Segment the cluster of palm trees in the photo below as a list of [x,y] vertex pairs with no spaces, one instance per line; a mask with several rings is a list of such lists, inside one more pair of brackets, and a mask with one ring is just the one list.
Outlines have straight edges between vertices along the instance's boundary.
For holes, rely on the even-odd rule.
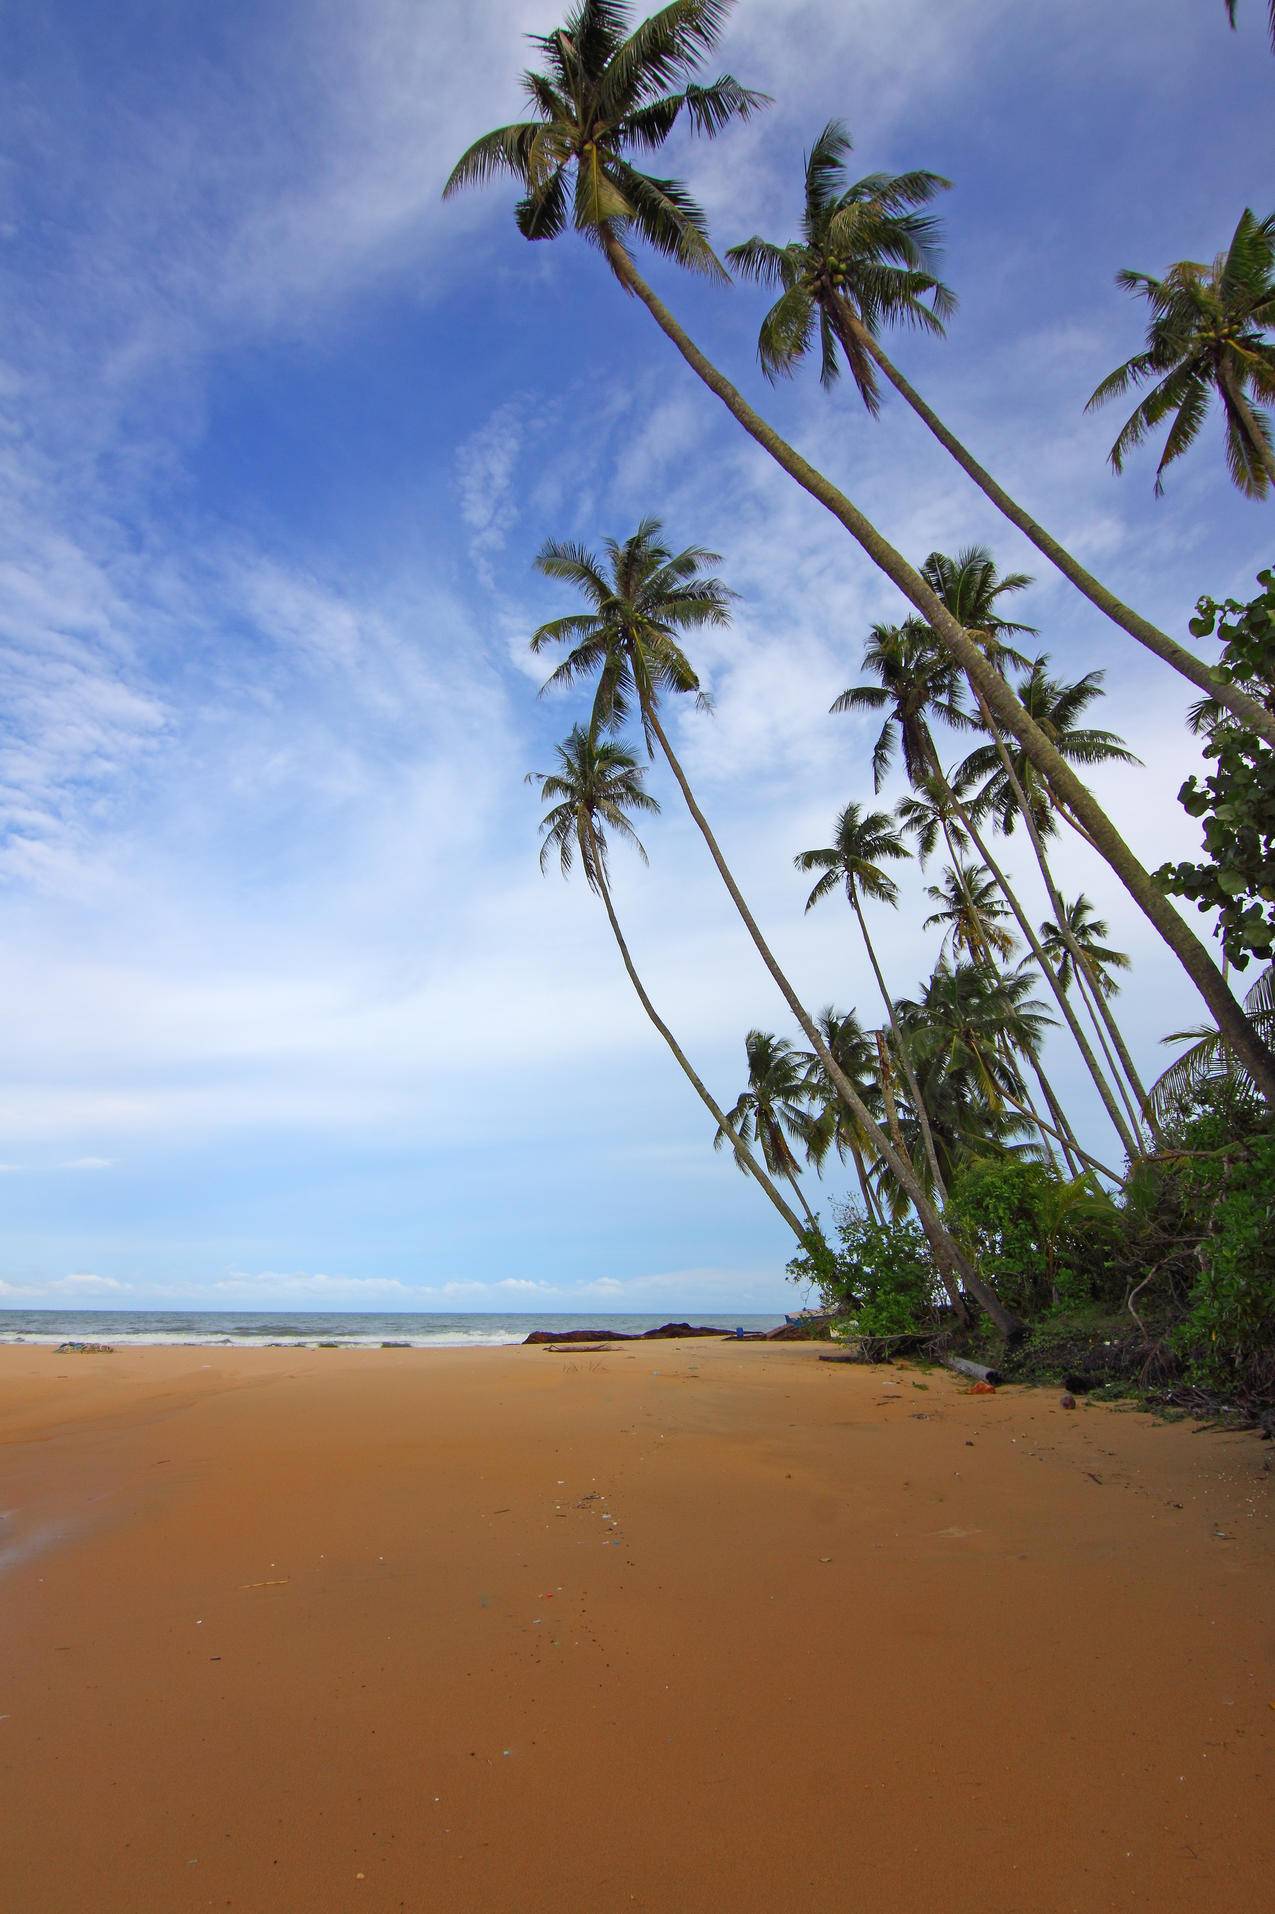
[[[568,647],[546,685],[593,684],[592,710],[558,749],[558,768],[536,779],[550,807],[543,821],[542,867],[555,855],[565,875],[576,862],[601,900],[639,1000],[715,1120],[717,1147],[727,1142],[799,1238],[817,1225],[799,1178],[834,1153],[854,1166],[866,1212],[876,1220],[927,1209],[939,1231],[952,1177],[968,1156],[1015,1151],[1041,1156],[1066,1177],[1121,1176],[1083,1145],[1041,1061],[1042,1042],[1054,1020],[1034,992],[1047,985],[1109,1112],[1123,1156],[1136,1160],[1155,1146],[1155,1121],[1110,1003],[1128,959],[1105,943],[1107,928],[1084,895],[1065,903],[1055,884],[1045,845],[1065,819],[1046,787],[1019,780],[1011,754],[985,742],[945,772],[933,726],[964,732],[982,725],[934,637],[917,621],[871,631],[863,660],[873,679],[842,694],[833,710],[885,710],[873,758],[879,785],[899,740],[913,788],[892,813],[848,803],[836,820],[831,843],[796,854],[796,869],[815,877],[806,909],[843,893],[872,969],[884,1012],[880,1029],[867,1028],[856,1011],[806,1011],[756,925],[669,741],[660,706],[667,694],[703,695],[684,643],[695,628],[728,620],[730,590],[706,569],[717,556],[695,547],[673,554],[648,520],[626,542],[609,541],[602,555],[550,541],[537,560],[544,574],[575,586],[585,604],[537,630],[532,648]],[[607,856],[612,835],[646,856],[633,820],[656,812],[639,757],[616,732],[632,716],[666,759],[737,906],[811,1045],[807,1050],[770,1031],[750,1030],[745,1041],[748,1085],[727,1113],[713,1098],[643,985],[617,917]],[[949,860],[927,894],[935,907],[924,927],[941,933],[937,962],[917,999],[898,998],[888,985],[869,923],[870,908],[898,904],[898,885],[888,869],[915,854],[924,865],[942,843]],[[1046,659],[1020,660],[1025,689],[1062,752],[1085,763],[1132,757],[1114,734],[1079,722],[1099,692],[1098,672],[1070,685],[1049,677]],[[975,547],[954,560],[932,553],[924,570],[948,597],[979,609],[990,631],[994,601],[1029,581],[998,577],[988,553]],[[986,844],[989,821],[1005,835],[1028,825],[1038,857],[1041,898],[1056,914],[1039,924]],[[999,618],[996,642],[1008,653],[1007,632],[1028,629]]]
[[[811,902],[842,886],[866,935],[865,902],[889,902],[892,881],[882,866],[904,852],[905,833],[925,858],[943,844],[948,863],[931,892],[945,950],[916,1002],[894,998],[868,943],[886,1014],[874,1036],[831,1010],[815,1016],[799,999],[744,898],[670,743],[663,713],[670,697],[703,694],[685,642],[701,626],[727,623],[731,593],[711,571],[716,554],[667,547],[654,518],[601,553],[551,540],[537,560],[542,573],[580,591],[584,605],[540,628],[531,645],[567,647],[549,685],[592,684],[590,719],[575,727],[546,779],[546,850],[580,866],[603,902],[641,999],[739,1159],[798,1230],[795,1142],[809,1163],[834,1146],[861,1166],[864,1203],[915,1210],[955,1307],[968,1292],[1005,1328],[1015,1326],[943,1223],[946,1182],[963,1148],[1037,1148],[1075,1172],[1094,1167],[1039,1065],[1040,1034],[1055,1011],[1082,1055],[1126,1158],[1155,1147],[1154,1114],[1110,1008],[1116,955],[1086,899],[1062,899],[1049,861],[1052,838],[1075,831],[1110,868],[1197,986],[1218,1037],[1268,1102],[1275,1094],[1275,1055],[1206,947],[1165,896],[1082,778],[1085,768],[1128,752],[1114,735],[1081,722],[1100,688],[1097,672],[1069,684],[1012,644],[1029,630],[1004,616],[1005,602],[1029,581],[999,574],[987,551],[932,555],[917,567],[887,541],[861,508],[774,429],[692,339],[637,268],[635,241],[710,279],[730,279],[686,186],[636,166],[681,124],[709,138],[769,104],[730,75],[698,78],[732,11],[732,0],[676,0],[636,25],[623,0],[578,0],[562,28],[534,40],[540,63],[523,76],[531,117],[483,135],[456,163],[446,193],[505,174],[518,182],[517,227],[532,241],[575,227],[749,437],[852,537],[912,608],[898,623],[873,629],[863,663],[872,681],[849,689],[833,709],[885,713],[872,764],[877,786],[899,747],[913,791],[894,819],[847,805],[828,848],[803,854],[804,868],[820,873]],[[849,134],[834,121],[807,155],[800,234],[782,245],[754,236],[725,259],[778,294],[760,329],[760,363],[771,378],[791,372],[817,344],[824,385],[834,385],[843,360],[867,410],[879,411],[882,379],[901,395],[986,496],[1101,613],[1268,745],[1275,745],[1275,704],[1226,679],[1106,587],[989,474],[888,358],[881,337],[891,325],[942,333],[956,300],[939,278],[933,200],[949,183],[927,171],[846,179]],[[639,758],[621,736],[630,720],[666,762],[745,926],[809,1047],[804,1053],[763,1032],[749,1036],[750,1088],[729,1114],[720,1110],[644,992],[621,934],[608,879],[606,832],[633,839],[632,813],[652,810]],[[1213,395],[1222,401],[1233,480],[1253,497],[1275,489],[1275,453],[1261,403],[1275,396],[1275,221],[1244,212],[1228,249],[1210,267],[1182,261],[1162,279],[1121,275],[1152,307],[1147,349],[1101,383],[1091,403],[1153,383],[1113,447],[1113,463],[1163,420],[1171,421],[1159,472],[1191,444]],[[1049,909],[1045,922],[1017,893],[986,839],[1022,829]],[[945,767],[934,727],[980,736],[963,763]]]

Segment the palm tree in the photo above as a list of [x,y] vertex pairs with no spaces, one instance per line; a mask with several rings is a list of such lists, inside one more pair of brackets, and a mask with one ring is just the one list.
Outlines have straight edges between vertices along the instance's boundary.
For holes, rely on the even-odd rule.
[[[993,742],[972,752],[954,774],[957,785],[963,788],[984,781],[972,809],[992,812],[1003,833],[1011,835],[1018,817],[1023,820],[1054,915],[1054,924],[1063,947],[1068,949],[1073,966],[1088,972],[1083,938],[1077,930],[1074,950],[1072,918],[1062,901],[1045,848],[1060,816],[1079,829],[1022,752],[1012,750],[998,730],[992,729]],[[1039,657],[1018,685],[1019,695],[1067,761],[1089,764],[1141,762],[1113,731],[1077,723],[1101,692],[1102,671],[1091,671],[1072,683],[1049,677],[1047,656]],[[1146,1096],[1120,1031],[1101,994],[1097,997],[1098,1011],[1107,1032],[1097,1031],[1114,1083],[1123,1096],[1121,1069],[1138,1096],[1140,1112],[1130,1112],[1137,1134]],[[1064,991],[1067,987],[1049,939],[1041,939]],[[1120,1066],[1112,1064],[1107,1038],[1114,1043]],[[1094,1006],[1085,998],[1092,1017]]]
[[1188,260],[1172,265],[1163,279],[1127,269],[1116,275],[1116,284],[1146,298],[1151,309],[1146,348],[1103,379],[1086,405],[1088,411],[1151,381],[1157,381],[1121,429],[1109,455],[1113,468],[1120,473],[1126,454],[1166,419],[1173,419],[1156,472],[1155,493],[1162,494],[1165,470],[1196,440],[1214,395],[1220,399],[1224,415],[1227,461],[1233,483],[1248,497],[1265,498],[1275,482],[1275,451],[1268,419],[1257,403],[1275,400],[1275,347],[1264,336],[1275,323],[1275,213],[1260,221],[1246,207],[1227,248],[1208,265]]
[[[659,745],[718,871],[767,969],[840,1095],[884,1155],[892,1148],[833,1054],[775,958],[741,892],[664,729],[658,705],[662,692],[686,692],[702,698],[699,680],[679,641],[684,629],[729,622],[729,593],[721,581],[704,575],[703,568],[717,556],[694,547],[675,555],[660,543],[659,521],[645,520],[625,543],[608,540],[605,560],[579,546],[547,541],[535,563],[545,575],[577,586],[589,609],[544,624],[532,635],[531,648],[536,653],[552,642],[572,647],[542,689],[596,677],[592,730],[620,722],[636,705],[650,749]],[[909,1191],[945,1282],[969,1288],[1005,1335],[1020,1329],[958,1247],[919,1185]],[[912,1172],[903,1162],[897,1172],[906,1185]]]
[[[957,301],[938,277],[938,221],[923,211],[950,182],[933,173],[874,174],[848,185],[845,161],[854,144],[844,124],[835,120],[826,125],[806,157],[804,206],[800,237],[782,247],[756,236],[726,252],[727,260],[747,276],[778,289],[780,295],[761,324],[759,358],[768,378],[792,372],[818,341],[821,383],[829,387],[839,375],[839,346],[863,402],[872,415],[881,407],[877,373],[882,373],[984,494],[1104,615],[1210,695],[1219,695],[1209,666],[1114,595],[1007,493],[943,422],[887,356],[880,343],[880,331],[893,323],[941,336]],[[1237,716],[1251,701],[1241,688],[1232,706]],[[1265,734],[1275,744],[1275,723]]]
[[[900,1031],[891,994],[888,990],[862,910],[862,897],[897,906],[898,887],[881,867],[882,862],[907,858],[908,852],[888,813],[877,811],[864,814],[860,805],[851,802],[838,816],[831,845],[798,854],[793,863],[800,872],[822,872],[804,906],[807,911],[842,888],[854,913],[887,1014],[900,1064],[909,1083],[923,1137],[927,1130],[927,1116]],[[946,1203],[946,1190],[932,1146],[926,1145],[931,1173],[940,1201]]]
[[817,1231],[817,1219],[798,1181],[799,1166],[788,1139],[798,1140],[810,1162],[818,1153],[817,1123],[808,1106],[808,1076],[804,1056],[786,1039],[754,1029],[745,1035],[748,1081],[728,1115],[727,1124],[720,1125],[713,1144],[719,1150],[725,1140],[757,1141],[770,1174],[786,1178],[803,1208],[809,1232]]
[[1000,923],[1010,913],[990,870],[959,865],[945,869],[941,884],[927,886],[927,895],[939,908],[924,920],[924,928],[943,926],[942,951],[950,948],[954,958],[964,951],[971,960],[995,967],[995,959],[1011,955],[1016,947],[1016,940]]
[[644,1009],[717,1124],[732,1140],[740,1166],[754,1177],[800,1242],[804,1241],[804,1226],[750,1152],[745,1138],[735,1132],[655,1008],[639,977],[621,929],[610,890],[607,830],[634,846],[645,864],[647,855],[629,817],[632,812],[654,814],[660,807],[645,789],[639,761],[617,740],[596,738],[578,724],[557,748],[557,770],[548,774],[531,774],[542,800],[552,804],[542,821],[541,867],[544,871],[555,852],[564,878],[569,875],[577,854],[588,887],[601,898],[627,973]]
[[[1212,956],[1142,866],[1102,808],[1033,724],[1008,686],[922,578],[854,503],[776,432],[697,346],[638,271],[627,243],[635,232],[690,266],[712,270],[701,214],[679,183],[635,174],[624,156],[629,149],[658,147],[681,116],[709,134],[763,103],[727,77],[701,89],[690,80],[719,38],[733,0],[676,0],[625,36],[630,10],[618,0],[580,0],[564,28],[538,42],[549,71],[527,74],[523,82],[537,118],[486,134],[462,156],[444,188],[445,195],[503,172],[520,181],[525,193],[515,212],[520,229],[530,239],[553,237],[567,222],[567,176],[574,171],[572,218],[578,232],[597,243],[622,286],[642,303],[688,365],[761,448],[843,527],[934,629],[939,640],[982,691],[1004,728],[1019,738],[1082,821],[1103,856],[1184,968],[1215,1018],[1269,1095],[1275,1098],[1275,1060],[1244,1017]],[[680,93],[665,90],[680,79],[687,82]],[[1245,721],[1261,732],[1261,714]]]
[[[964,706],[959,670],[941,651],[934,631],[915,618],[899,628],[872,627],[862,664],[878,681],[849,688],[834,701],[832,711],[878,710],[887,714],[872,754],[878,787],[892,760],[897,736],[910,780],[938,790],[998,883],[1033,956],[1047,980],[1121,1142],[1131,1156],[1138,1155],[1138,1143],[1110,1086],[1106,1081],[1074,1009],[1057,980],[1028,915],[978,829],[969,807],[963,804],[944,772],[930,722],[937,715],[951,728],[965,729],[979,722]],[[1009,640],[1029,628],[1003,617],[998,604],[1005,594],[1023,589],[1028,581],[1016,573],[1001,580],[986,549],[972,546],[954,560],[941,553],[929,554],[923,569],[944,602],[959,608],[959,615],[997,665],[1017,656]],[[996,729],[989,703],[974,686],[984,725]],[[947,841],[954,865],[961,863],[950,835]]]
[[1120,1177],[1078,1145],[1064,1118],[1051,1128],[1033,1106],[1017,1060],[1028,1062],[1038,1076],[1052,1112],[1058,1113],[1057,1100],[1039,1062],[1040,1049],[1050,1021],[1041,1004],[1029,995],[1035,980],[1027,965],[1004,974],[980,959],[951,964],[941,959],[919,1000],[900,1003],[900,1016],[923,1066],[941,1075],[971,1073],[977,1093],[994,1114],[1008,1107],[1022,1121],[1011,1134],[1018,1134],[1027,1120],[1036,1126],[1047,1153],[1049,1135],[1061,1142],[1067,1154],[1085,1160],[1117,1182]]
[[[867,1160],[876,1160],[872,1141],[839,1095],[816,1053],[805,1054],[806,1093],[815,1111],[816,1162],[821,1165],[829,1148],[835,1148],[843,1161],[848,1156],[853,1163],[868,1216],[876,1222],[881,1219],[867,1174]],[[827,1005],[817,1016],[818,1027],[843,1072],[855,1083],[861,1099],[879,1125],[884,1114],[880,1087],[875,1068],[875,1049],[853,1009],[844,1014]]]
[[[1061,914],[1059,920],[1042,923],[1041,940],[1055,966],[1064,990],[1075,981],[1105,1055],[1109,1070],[1135,1122],[1147,1120],[1156,1136],[1156,1120],[1148,1107],[1147,1094],[1109,1002],[1120,990],[1113,973],[1130,969],[1131,961],[1127,954],[1101,942],[1109,933],[1107,922],[1097,917],[1089,900],[1081,892],[1070,906],[1060,897]],[[1122,1086],[1122,1071],[1137,1102],[1132,1105]]]
[[589,243],[601,245],[634,231],[656,250],[690,268],[721,278],[727,277],[708,244],[705,216],[679,183],[635,169],[629,155],[660,148],[680,121],[711,138],[733,119],[746,120],[770,101],[726,75],[704,87],[691,79],[718,41],[731,0],[675,0],[628,33],[630,7],[613,0],[579,0],[561,29],[530,38],[545,68],[523,72],[522,87],[534,117],[493,130],[473,143],[455,165],[444,188],[444,198],[504,172],[525,189],[514,213],[519,230],[529,241],[556,238],[570,222]]
[[[1232,30],[1236,30],[1236,20],[1237,0],[1225,0],[1227,14]],[[1269,0],[1269,25],[1272,47],[1275,48],[1275,0]]]
[[[1151,1085],[1148,1102],[1162,1123],[1190,1112],[1193,1103],[1205,1090],[1223,1094],[1230,1103],[1253,1107],[1259,1105],[1261,1092],[1241,1059],[1215,1030],[1196,1028],[1166,1035],[1165,1043],[1189,1041],[1190,1047]],[[1244,996],[1244,1010],[1268,1044],[1275,1040],[1275,965],[1268,965]]]
[[895,812],[901,826],[913,836],[916,842],[918,860],[924,868],[942,836],[954,861],[961,861],[968,848],[968,837],[960,820],[962,813],[961,802],[944,778],[926,776],[920,780],[911,793],[901,798],[896,805]]

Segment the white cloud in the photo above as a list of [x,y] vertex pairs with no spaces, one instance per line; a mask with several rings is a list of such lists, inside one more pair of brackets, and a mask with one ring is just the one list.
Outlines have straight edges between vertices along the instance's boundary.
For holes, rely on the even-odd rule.
[[111,1277],[106,1277],[91,1273],[74,1273],[46,1284],[48,1291],[101,1292],[117,1292],[122,1293],[131,1289],[132,1285]]
[[97,1156],[83,1156],[62,1162],[56,1167],[69,1171],[99,1171],[113,1167],[116,1159]]

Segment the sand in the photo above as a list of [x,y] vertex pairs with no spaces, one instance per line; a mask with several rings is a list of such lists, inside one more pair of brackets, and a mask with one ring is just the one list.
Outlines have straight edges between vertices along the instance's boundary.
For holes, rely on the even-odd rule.
[[934,1914],[1205,1914],[1272,1904],[1275,1588],[1269,1445],[1016,1389],[974,1398],[947,1374],[823,1365],[815,1346],[688,1343],[567,1352],[123,1350],[107,1357],[0,1349],[0,1614],[0,1905],[21,1914],[177,1914],[205,1908],[309,1913],[777,1910]]

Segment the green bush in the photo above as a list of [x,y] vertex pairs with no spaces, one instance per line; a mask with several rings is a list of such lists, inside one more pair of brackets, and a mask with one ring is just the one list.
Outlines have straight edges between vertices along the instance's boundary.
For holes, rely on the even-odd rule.
[[938,1291],[934,1266],[923,1230],[914,1222],[874,1223],[849,1205],[834,1206],[836,1246],[809,1241],[805,1252],[786,1266],[795,1280],[816,1283],[824,1306],[837,1315],[853,1319],[863,1336],[881,1338],[921,1333],[935,1321]]
[[1120,1231],[1121,1215],[1115,1203],[1090,1176],[1066,1180],[1042,1163],[1007,1157],[970,1159],[959,1169],[950,1193],[948,1220],[1004,1303],[1029,1320],[1053,1309],[1080,1310],[1102,1302],[1110,1290],[1110,1267]]
[[1191,1290],[1187,1314],[1174,1333],[1174,1343],[1187,1362],[1189,1375],[1206,1387],[1225,1391],[1255,1383],[1261,1373],[1275,1368],[1275,1137],[1268,1133],[1251,1138],[1232,1156],[1190,1163],[1186,1177],[1208,1231],[1198,1251],[1198,1272]]

